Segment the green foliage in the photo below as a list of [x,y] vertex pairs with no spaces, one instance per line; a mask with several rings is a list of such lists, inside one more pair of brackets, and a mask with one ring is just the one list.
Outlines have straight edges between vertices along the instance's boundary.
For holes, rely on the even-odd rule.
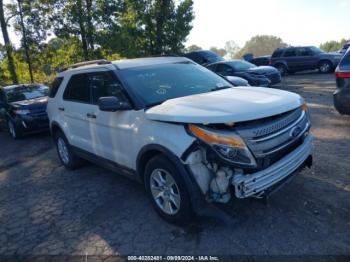
[[195,45],[190,45],[192,46],[188,46],[187,49],[186,47],[184,51],[186,52],[190,52],[199,51],[203,49],[199,46]]
[[321,44],[320,47],[323,50],[327,52],[338,51],[342,48],[345,43],[350,41],[350,39],[346,40],[347,39],[343,39],[339,41],[331,40]]
[[[20,83],[30,82],[29,65],[32,69],[33,77],[35,82],[45,82],[50,81],[59,69],[70,64],[90,59],[106,58],[110,60],[116,60],[126,57],[136,57],[163,54],[176,53],[183,50],[185,41],[192,27],[191,23],[194,18],[192,0],[54,0],[12,0],[6,7],[6,13],[10,16],[6,18],[21,37],[22,41],[21,47],[13,51],[13,57],[15,67]],[[5,58],[0,61],[0,84],[8,84],[12,83],[8,68],[8,60],[4,49],[0,47],[0,57]],[[53,38],[49,41],[46,43],[48,38]]]
[[286,47],[288,45],[287,44],[283,42],[281,38],[275,36],[267,35],[258,35],[253,37],[245,43],[244,47],[238,52],[235,54],[236,58],[241,58],[244,54],[251,53],[255,56],[271,55],[275,49],[282,47]]

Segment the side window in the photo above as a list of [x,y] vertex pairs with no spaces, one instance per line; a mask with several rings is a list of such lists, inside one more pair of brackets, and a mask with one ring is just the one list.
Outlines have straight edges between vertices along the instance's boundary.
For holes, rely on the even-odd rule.
[[289,48],[291,49],[287,49],[284,54],[284,57],[292,57],[296,56],[296,52],[295,48]]
[[88,76],[90,85],[92,92],[92,101],[95,105],[97,103],[99,98],[101,97],[105,97],[112,96],[116,97],[121,101],[127,101],[127,99],[123,92],[123,91],[122,87],[120,83],[114,75],[108,72],[99,72],[101,73],[97,73],[89,74]]
[[308,48],[299,48],[297,51],[297,56],[310,56],[312,55],[312,51]]
[[66,100],[70,100],[78,102],[86,103],[90,103],[91,102],[90,95],[90,91],[88,79],[87,74],[75,74],[77,75],[72,75],[68,83],[63,95],[63,99]]
[[49,97],[54,98],[57,93],[60,86],[63,80],[63,77],[57,77],[57,79],[56,77],[50,86],[49,89]]
[[231,69],[232,71],[232,68],[227,65],[223,64],[219,64],[219,66],[218,64],[215,71],[219,73],[227,73],[227,71]]
[[283,52],[283,49],[278,49],[276,50],[275,50],[272,56],[272,58],[282,57],[281,56]]

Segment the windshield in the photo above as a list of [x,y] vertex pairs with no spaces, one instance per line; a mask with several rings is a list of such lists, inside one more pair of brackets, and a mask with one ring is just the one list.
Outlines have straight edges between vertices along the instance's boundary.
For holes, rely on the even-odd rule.
[[254,68],[257,66],[253,64],[242,60],[243,61],[232,61],[228,63],[233,67],[235,71],[243,71],[248,70],[252,68]]
[[9,103],[14,102],[32,99],[43,97],[48,95],[48,88],[47,86],[39,85],[21,85],[23,86],[19,86],[8,89],[6,92],[7,99]]
[[313,46],[309,48],[313,51],[314,54],[324,53],[325,52],[321,49]]
[[209,64],[212,63],[223,61],[225,60],[220,56],[219,56],[216,54],[212,52],[201,52],[201,55],[206,58]]
[[180,63],[157,65],[128,69],[121,71],[121,73],[129,88],[142,99],[147,106],[159,104],[169,99],[204,93],[219,89],[232,87],[232,85],[221,77],[207,69],[199,65],[187,62],[185,63]]

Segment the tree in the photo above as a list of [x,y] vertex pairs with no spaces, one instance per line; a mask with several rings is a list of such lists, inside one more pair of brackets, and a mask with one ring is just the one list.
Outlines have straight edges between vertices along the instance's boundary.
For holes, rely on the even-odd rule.
[[222,57],[226,55],[226,50],[222,48],[212,47],[211,46],[210,51],[211,51],[218,54],[218,55],[222,56]]
[[192,45],[188,47],[184,50],[187,52],[191,52],[203,50],[202,49],[200,46],[194,45]]
[[229,59],[233,59],[234,58],[236,54],[240,49],[238,45],[235,41],[231,40],[226,42],[224,48]]
[[281,38],[275,36],[267,35],[258,35],[253,37],[245,43],[244,47],[236,54],[236,57],[241,58],[244,54],[251,53],[255,56],[269,55],[272,54],[275,49],[288,46],[287,45],[287,44],[283,42]]
[[339,41],[332,40],[321,44],[320,47],[323,50],[327,52],[338,51],[342,48],[345,43],[350,41],[350,39],[346,40],[347,39],[342,39]]
[[0,23],[3,37],[7,56],[8,62],[7,66],[11,76],[11,79],[14,84],[18,83],[18,80],[14,64],[14,61],[12,53],[13,53],[13,48],[7,31],[8,21],[6,21],[4,13],[4,9],[3,0],[0,0]]

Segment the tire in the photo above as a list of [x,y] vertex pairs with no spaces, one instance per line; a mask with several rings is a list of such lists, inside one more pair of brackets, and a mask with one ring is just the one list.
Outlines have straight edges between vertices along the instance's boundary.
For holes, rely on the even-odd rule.
[[146,190],[153,206],[159,215],[167,221],[171,223],[183,225],[189,223],[194,218],[194,213],[191,205],[190,196],[184,181],[174,164],[168,160],[165,156],[159,155],[151,159],[146,165],[144,181]]
[[61,163],[65,166],[65,168],[69,170],[73,170],[81,166],[83,162],[82,159],[77,156],[76,156],[68,142],[67,138],[65,136],[62,132],[57,132],[55,136],[55,141],[57,152],[59,158]]
[[279,64],[275,65],[275,68],[279,71],[282,76],[285,76],[286,75],[288,71],[286,66],[282,64]]
[[23,136],[21,131],[18,129],[13,121],[9,119],[7,123],[8,125],[9,132],[12,138],[14,139],[18,139],[22,137]]
[[333,66],[331,62],[327,61],[321,61],[319,64],[318,68],[320,73],[326,74],[327,73],[331,73],[333,70]]

